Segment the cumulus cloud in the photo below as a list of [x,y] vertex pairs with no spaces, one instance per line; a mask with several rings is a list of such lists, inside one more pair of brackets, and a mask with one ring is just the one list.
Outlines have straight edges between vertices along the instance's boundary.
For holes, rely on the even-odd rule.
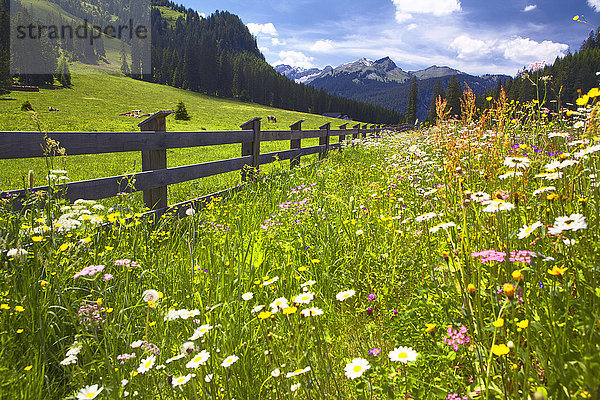
[[396,21],[400,23],[409,20],[413,17],[413,14],[432,14],[435,16],[441,16],[448,15],[454,12],[461,11],[461,5],[460,0],[392,0],[392,1],[396,8]]
[[549,41],[537,42],[528,38],[517,37],[517,38],[510,40],[499,45],[499,48],[503,50],[504,57],[507,59],[524,64],[545,60],[553,62],[556,57],[564,57],[566,52],[568,49],[568,45]]
[[409,25],[406,28],[406,30],[410,31],[415,29],[418,28],[418,25],[414,23]]
[[328,52],[332,50],[333,50],[334,46],[332,41],[330,40],[317,40],[310,48],[310,50],[316,52]]
[[271,39],[271,43],[274,47],[275,46],[285,45],[286,43],[281,41],[278,37],[274,37],[272,38]]
[[527,5],[524,9],[523,11],[526,12],[528,12],[536,9],[537,7],[537,5]]
[[301,52],[295,51],[282,51],[278,53],[279,60],[275,61],[272,65],[284,64],[293,66],[306,68],[310,68],[314,67],[313,60],[315,58],[307,56]]
[[457,37],[451,42],[450,47],[457,51],[458,58],[465,59],[473,58],[488,55],[492,51],[494,43],[492,42],[477,39],[473,39],[468,36],[464,34]]
[[594,11],[599,12],[600,10],[600,0],[587,0],[587,4],[590,5],[588,6],[594,9]]
[[248,23],[247,26],[251,34],[255,36],[258,36],[262,34],[274,37],[279,35],[273,23],[260,24],[254,23]]

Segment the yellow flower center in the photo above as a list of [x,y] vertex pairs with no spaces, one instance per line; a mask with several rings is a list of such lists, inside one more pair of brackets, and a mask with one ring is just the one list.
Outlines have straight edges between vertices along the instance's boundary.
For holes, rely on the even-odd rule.
[[400,354],[399,352],[398,358],[406,358],[408,357],[407,353],[403,352],[401,352]]
[[353,371],[356,372],[360,372],[362,369],[363,368],[359,365],[355,365],[357,366],[354,366]]

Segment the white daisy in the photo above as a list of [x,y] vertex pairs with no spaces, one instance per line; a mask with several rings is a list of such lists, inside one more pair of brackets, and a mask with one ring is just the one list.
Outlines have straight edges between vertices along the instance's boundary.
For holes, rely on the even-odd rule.
[[252,313],[256,313],[259,312],[264,309],[264,305],[258,305],[254,307],[253,308],[251,311]]
[[420,222],[427,221],[437,216],[438,216],[438,214],[433,212],[430,212],[416,217],[415,220],[416,222]]
[[103,387],[99,388],[97,384],[94,385],[88,386],[87,386],[80,390],[80,392],[75,396],[79,400],[90,400],[96,398],[101,391],[102,393]]
[[516,207],[511,203],[507,202],[497,199],[493,200],[490,200],[486,202],[482,203],[486,205],[487,206],[483,208],[483,212],[494,213],[501,211],[505,211],[514,209]]
[[355,295],[355,291],[352,289],[351,289],[344,291],[340,292],[336,295],[336,299],[339,301],[343,301]]
[[508,178],[520,176],[523,176],[523,172],[517,171],[510,171],[506,173],[498,176],[499,179],[504,180]]
[[529,225],[524,225],[519,231],[518,236],[517,234],[518,239],[523,239],[527,237],[532,233],[538,228],[543,226],[543,224],[539,221],[538,221],[534,223],[528,226]]
[[323,313],[324,312],[320,309],[316,307],[312,307],[314,308],[310,308],[302,310],[301,313],[304,317],[315,316],[322,315]]
[[196,340],[200,338],[210,331],[213,327],[211,325],[205,324],[206,325],[202,325],[195,329],[194,333],[193,334],[189,339],[190,340]]
[[286,378],[288,378],[300,375],[310,371],[312,367],[308,366],[303,369],[298,369],[294,371],[290,372],[286,374]]
[[345,374],[347,378],[353,379],[357,378],[363,375],[366,370],[370,369],[370,364],[366,359],[362,358],[355,358],[349,363],[345,366]]
[[242,298],[244,301],[248,301],[252,299],[253,299],[254,296],[253,293],[249,292],[248,293],[244,293],[242,296]]
[[441,229],[446,229],[446,230],[451,227],[455,227],[457,225],[453,222],[448,222],[450,223],[445,223],[439,224],[429,229],[430,234],[431,233],[435,233],[439,231]]
[[172,386],[174,387],[181,386],[187,383],[192,378],[192,374],[188,374],[188,375],[177,377],[172,379]]
[[305,293],[298,295],[294,298],[294,302],[298,304],[309,304],[314,298],[315,294],[311,292],[305,292]]
[[418,353],[414,351],[411,347],[407,347],[401,346],[389,352],[388,356],[391,361],[407,363],[416,360]]
[[165,364],[169,364],[170,363],[178,360],[185,357],[187,355],[183,353],[178,355],[177,355],[166,360],[165,363]]
[[575,231],[583,229],[587,229],[587,224],[583,215],[578,213],[567,216],[562,216],[556,218],[553,226],[548,229],[548,233],[555,235],[557,235],[564,231]]
[[290,388],[291,391],[294,392],[298,390],[301,386],[301,384],[299,383],[295,383],[297,384],[292,384]]
[[194,369],[201,365],[204,365],[208,360],[210,356],[209,352],[205,350],[203,350],[200,352],[186,364],[186,368]]
[[274,277],[273,279],[267,280],[262,283],[263,286],[267,286],[272,284],[278,281],[279,279],[279,277]]
[[154,302],[158,301],[160,296],[158,291],[157,291],[153,289],[150,289],[143,292],[142,297],[143,301],[147,302],[154,301]]
[[528,168],[530,164],[530,160],[526,157],[506,157],[503,163],[503,165],[504,165],[509,168],[526,169]]
[[544,169],[548,172],[554,172],[561,164],[561,162],[557,160],[552,160],[552,161],[544,166]]
[[278,368],[276,369],[271,372],[271,376],[275,378],[279,377],[281,373],[280,369]]
[[233,355],[228,357],[220,364],[224,367],[227,368],[240,359],[235,355]]
[[549,191],[553,191],[557,189],[556,188],[555,186],[546,186],[538,189],[533,192],[533,195],[536,195],[544,193]]
[[156,359],[155,354],[154,356],[153,354],[142,360],[137,370],[138,373],[143,374],[151,369],[155,363]]
[[146,342],[142,340],[138,340],[133,342],[129,345],[133,348],[138,348],[143,344]]
[[480,203],[491,199],[491,196],[484,192],[480,191],[471,194],[471,198],[475,201]]
[[317,283],[315,282],[317,281],[311,280],[308,281],[300,285],[303,289],[304,288],[308,286],[311,286]]
[[289,303],[287,299],[285,297],[281,297],[276,299],[270,304],[270,308],[273,309],[277,310],[278,309],[284,309],[289,307]]

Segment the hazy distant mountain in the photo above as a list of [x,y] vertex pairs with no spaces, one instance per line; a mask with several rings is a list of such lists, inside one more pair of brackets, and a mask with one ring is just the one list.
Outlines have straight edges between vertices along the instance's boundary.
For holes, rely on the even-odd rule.
[[470,75],[458,70],[445,66],[434,66],[418,71],[403,71],[388,57],[373,61],[363,58],[352,62],[343,64],[335,68],[328,66],[322,70],[315,68],[310,69],[296,68],[286,65],[277,65],[275,70],[292,80],[322,89],[331,94],[351,98],[394,109],[402,113],[406,111],[407,99],[410,82],[414,76],[418,81],[419,90],[418,105],[418,118],[422,120],[426,118],[435,82],[439,80],[445,88],[451,76],[456,75],[464,89],[468,84],[475,93],[483,93],[510,77],[503,75],[484,75],[479,77]]

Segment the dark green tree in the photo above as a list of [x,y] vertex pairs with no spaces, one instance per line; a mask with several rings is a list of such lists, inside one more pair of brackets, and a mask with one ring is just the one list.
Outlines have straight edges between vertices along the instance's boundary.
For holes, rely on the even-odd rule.
[[180,100],[177,104],[174,115],[175,120],[182,120],[187,121],[191,119],[191,118],[188,113],[185,105],[183,101]]
[[70,70],[65,56],[60,58],[57,69],[55,77],[60,82],[62,86],[66,88],[71,87],[71,75]]
[[408,124],[415,124],[417,117],[418,95],[418,85],[416,77],[413,76],[410,85],[410,89],[408,99],[408,103],[406,111],[406,117]]
[[461,105],[460,100],[462,96],[462,90],[460,85],[457,80],[456,75],[452,75],[450,79],[446,91],[446,95],[445,97],[448,103],[448,107],[450,111],[451,118],[459,118],[461,113]]
[[436,125],[437,119],[436,100],[440,97],[444,98],[444,89],[442,84],[439,78],[435,83],[432,96],[429,107],[428,117],[427,121],[432,125]]

